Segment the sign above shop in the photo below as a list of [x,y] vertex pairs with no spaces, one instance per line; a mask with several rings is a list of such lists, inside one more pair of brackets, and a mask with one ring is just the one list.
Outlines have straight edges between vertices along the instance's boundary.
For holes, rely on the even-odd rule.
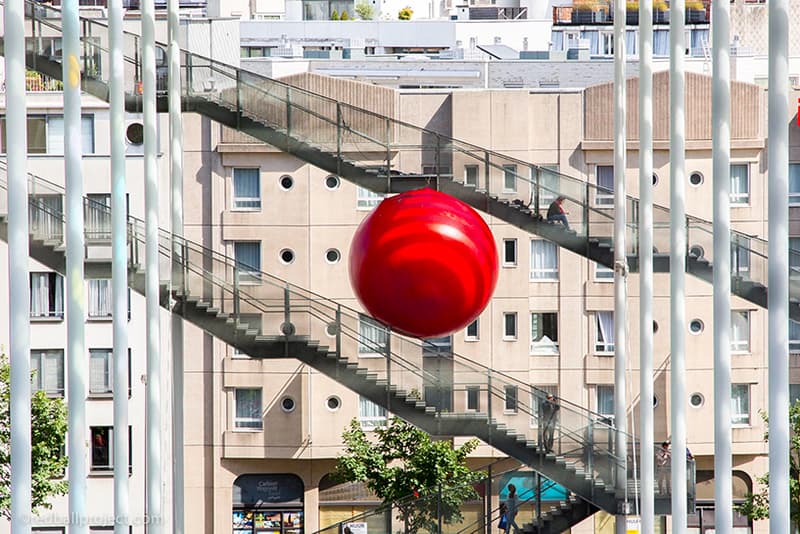
[[233,492],[233,506],[251,506],[263,504],[293,504],[302,505],[304,490],[303,482],[299,477],[293,474],[249,474],[240,476],[234,481]]

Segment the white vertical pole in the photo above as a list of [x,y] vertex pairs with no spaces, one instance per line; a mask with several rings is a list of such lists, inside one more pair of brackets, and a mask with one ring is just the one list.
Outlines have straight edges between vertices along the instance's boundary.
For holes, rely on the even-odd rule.
[[714,265],[713,280],[714,354],[714,402],[715,424],[714,454],[715,480],[715,529],[719,534],[730,534],[732,530],[733,513],[732,504],[732,465],[730,333],[731,319],[730,275],[731,271],[730,178],[730,74],[729,39],[730,29],[729,4],[725,2],[712,2],[712,144],[714,201],[713,206]]
[[685,193],[685,120],[684,107],[685,91],[684,66],[685,44],[685,0],[671,0],[670,6],[670,209],[671,242],[670,248],[671,340],[671,413],[672,451],[671,483],[672,525],[673,532],[685,532],[687,519],[686,436],[685,345],[685,278],[686,242]]
[[121,0],[109,0],[110,73],[109,77],[111,171],[112,268],[113,330],[114,448],[114,534],[128,534],[129,524],[129,484],[128,465],[129,453],[128,430],[128,338],[127,225],[126,179],[125,175],[124,106],[123,10]]
[[64,1],[62,8],[64,104],[64,131],[66,182],[66,263],[67,299],[68,420],[69,492],[70,534],[88,533],[87,512],[86,456],[86,378],[87,358],[84,327],[86,314],[84,284],[84,211],[81,157],[82,152],[80,66],[81,58],[79,27],[78,0]]
[[31,468],[31,389],[30,385],[29,268],[28,190],[26,168],[27,111],[25,77],[25,56],[23,0],[6,0],[4,6],[6,102],[15,104],[6,106],[6,131],[15,133],[7,138],[8,211],[8,232],[9,332],[13,334],[9,338],[10,362],[11,467],[11,529],[16,534],[31,534],[30,515],[32,497]]
[[768,192],[769,219],[768,228],[769,247],[768,273],[769,403],[768,407],[769,419],[770,527],[770,534],[788,534],[790,530],[789,460],[790,450],[789,406],[788,307],[788,126],[789,122],[788,103],[788,27],[790,18],[788,0],[770,0],[768,7],[769,50],[768,57],[769,84],[768,107]]
[[[180,56],[179,37],[179,0],[168,0],[169,62],[169,104],[171,169],[170,174],[172,200],[171,205],[171,226],[174,235],[183,235],[183,206],[182,183],[183,165]],[[183,320],[178,314],[172,314],[172,405],[173,497],[172,501],[173,529],[175,534],[184,534],[184,432],[183,405],[184,399],[183,330]],[[173,261],[180,260],[183,252],[178,244],[173,243]],[[179,272],[183,274],[183,269],[176,271],[174,262],[171,273]]]
[[[626,334],[627,315],[626,290],[627,263],[625,234],[626,230],[626,132],[625,115],[626,111],[625,48],[626,5],[624,0],[615,0],[614,5],[614,89],[615,97],[614,120],[615,141],[614,150],[614,247],[615,273],[614,278],[615,364],[614,374],[615,378],[614,407],[616,432],[615,437],[615,450],[618,463],[616,473],[616,483],[617,499],[624,497],[627,505],[627,444],[625,431],[627,427],[626,382],[627,359]],[[624,534],[626,530],[626,516],[621,514],[616,516],[615,527],[617,534]]]
[[158,200],[157,141],[155,43],[155,17],[154,0],[142,0],[142,53],[145,187],[145,251],[146,271],[145,294],[146,298],[147,338],[146,452],[146,500],[149,534],[161,534],[163,527],[161,429],[160,425],[161,399],[159,300]]
[[652,191],[653,161],[653,110],[652,101],[653,85],[652,62],[653,27],[653,11],[651,1],[640,2],[639,23],[639,185],[640,192],[639,215],[640,325],[640,409],[641,522],[642,532],[655,532],[654,501],[654,445],[653,376],[653,199]]

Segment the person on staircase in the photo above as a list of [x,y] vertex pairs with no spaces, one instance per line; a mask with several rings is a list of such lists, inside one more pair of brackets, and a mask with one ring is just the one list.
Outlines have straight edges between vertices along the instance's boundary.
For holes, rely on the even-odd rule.
[[554,223],[559,223],[563,224],[567,231],[571,229],[567,218],[568,212],[563,205],[565,198],[564,196],[558,196],[549,206],[547,213],[547,222]]
[[516,494],[516,488],[514,484],[508,484],[508,497],[505,502],[507,523],[505,529],[505,534],[508,534],[512,527],[514,534],[518,534],[521,530],[515,521],[519,507],[519,500]]

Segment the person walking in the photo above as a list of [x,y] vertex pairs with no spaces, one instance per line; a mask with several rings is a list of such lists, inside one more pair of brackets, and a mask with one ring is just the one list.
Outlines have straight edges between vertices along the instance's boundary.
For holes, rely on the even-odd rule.
[[508,534],[512,527],[513,527],[515,534],[520,532],[520,529],[515,520],[518,512],[519,502],[516,492],[516,488],[514,484],[510,484],[507,486],[508,490],[508,497],[504,504],[506,508],[506,517],[507,521],[506,523],[505,534]]

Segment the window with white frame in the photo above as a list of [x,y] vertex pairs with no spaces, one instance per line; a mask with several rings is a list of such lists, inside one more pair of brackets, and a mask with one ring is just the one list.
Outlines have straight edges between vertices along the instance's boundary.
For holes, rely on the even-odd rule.
[[[115,439],[113,426],[91,426],[90,431],[91,455],[91,465],[90,467],[92,471],[113,471],[114,465],[114,447]],[[128,432],[128,461],[129,473],[132,468],[133,447],[132,446],[132,429],[129,425]]]
[[29,214],[29,224],[31,233],[40,238],[44,238],[59,239],[63,237],[63,199],[62,195],[31,195],[30,199]]
[[614,385],[596,385],[596,412],[605,418],[613,419],[614,415]]
[[467,411],[475,412],[480,410],[480,386],[466,386],[466,407]]
[[503,338],[508,340],[517,338],[517,312],[504,312],[503,315]]
[[558,195],[560,192],[559,164],[539,165],[539,183],[540,187],[539,194],[539,203],[540,207],[547,207]]
[[257,210],[261,208],[260,177],[260,168],[233,168],[232,174],[233,190],[232,208],[238,210]]
[[[26,122],[27,130],[27,154],[43,154],[64,155],[64,124],[63,115],[29,115]],[[95,153],[94,132],[94,116],[90,114],[81,115],[81,141],[83,154],[91,154]],[[0,121],[0,137],[2,141],[1,153],[6,153],[6,142],[8,138],[6,130],[6,122],[4,116]]]
[[507,413],[517,413],[518,409],[518,387],[515,385],[506,385],[504,388],[505,395],[504,399],[504,411]]
[[517,239],[510,238],[508,239],[503,239],[503,266],[517,266]]
[[376,354],[381,355],[385,354],[388,335],[386,328],[372,317],[363,314],[359,316],[359,355],[363,355]]
[[789,174],[788,178],[789,184],[789,204],[795,206],[800,205],[800,163],[789,163]]
[[610,353],[614,352],[614,315],[613,311],[598,311],[595,313],[596,319],[596,327],[595,352],[600,353]]
[[261,241],[238,241],[234,243],[234,255],[240,283],[252,284],[260,282],[261,260]]
[[235,402],[234,429],[260,430],[263,428],[262,409],[262,388],[237,388],[234,392]]
[[537,427],[539,423],[539,408],[546,398],[547,394],[551,394],[558,398],[559,389],[558,385],[534,385],[531,389],[531,418],[530,427]]
[[[90,395],[105,395],[113,393],[114,389],[113,382],[114,377],[113,374],[113,349],[90,349],[89,384],[89,391]],[[128,349],[127,356],[128,393],[130,396],[131,388],[131,349]]]
[[750,384],[732,384],[731,395],[731,423],[734,425],[745,426],[750,424]]
[[600,41],[599,44],[599,54],[606,56],[612,56],[614,52],[613,41],[614,39],[613,32],[600,31],[599,34]]
[[558,248],[555,243],[545,240],[531,239],[531,258],[530,281],[553,280],[558,280]]
[[386,427],[387,415],[386,409],[381,406],[362,396],[359,396],[359,421],[363,430],[372,430],[377,428]]
[[613,205],[614,199],[614,170],[613,166],[607,165],[597,165],[595,174],[597,189],[595,199],[596,205],[605,206]]
[[502,168],[503,168],[503,192],[517,192],[517,164],[504,164]]
[[614,277],[614,270],[602,264],[598,263],[594,263],[595,269],[595,280],[600,281],[613,281]]
[[466,165],[464,175],[465,185],[474,187],[478,187],[479,167],[476,165]]
[[558,314],[551,312],[533,312],[531,315],[531,354],[558,354],[559,350],[558,345]]
[[64,312],[63,277],[57,273],[53,272],[30,272],[30,314],[31,318],[63,318]]
[[466,327],[465,337],[465,341],[475,341],[479,340],[479,318],[477,318]]
[[104,318],[111,318],[113,312],[112,287],[110,279],[91,279],[87,281],[87,291],[88,305],[87,309],[88,317],[92,319]]
[[384,199],[385,195],[375,192],[357,185],[357,209],[364,210],[370,210],[377,206]]
[[748,278],[750,273],[751,241],[749,238],[736,234],[731,238],[731,260],[730,267],[733,274],[744,278]]
[[87,194],[87,201],[85,205],[85,215],[86,239],[111,240],[111,194]]
[[800,237],[789,237],[789,276],[792,278],[800,278]]
[[789,349],[791,353],[800,353],[800,323],[797,322],[790,319],[789,322],[788,334],[789,336]]
[[744,205],[749,204],[750,199],[749,164],[733,164],[730,166],[731,182],[730,204],[735,205]]
[[59,349],[53,349],[51,350],[31,350],[31,357],[32,385],[32,391],[44,391],[47,396],[58,397],[64,397],[64,351]]
[[750,312],[746,310],[736,310],[731,312],[731,352],[749,352],[750,348]]

